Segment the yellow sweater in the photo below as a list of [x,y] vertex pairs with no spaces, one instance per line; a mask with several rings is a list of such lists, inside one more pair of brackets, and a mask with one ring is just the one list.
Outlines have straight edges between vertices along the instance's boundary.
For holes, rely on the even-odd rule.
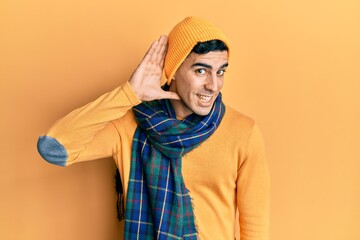
[[[213,135],[198,147],[183,157],[182,173],[187,187],[193,200],[194,212],[198,227],[200,238],[204,240],[223,240],[235,239],[236,219],[236,210],[239,210],[240,235],[242,240],[268,240],[269,212],[269,176],[262,138],[258,128],[253,120],[239,113],[227,106],[224,117],[220,125]],[[54,164],[66,166],[79,162],[98,159],[112,156],[120,171],[125,197],[127,192],[130,170],[131,150],[133,135],[137,126],[131,107],[140,103],[129,84],[125,83],[112,91],[103,95],[94,101],[72,112],[55,123],[47,133],[39,138],[38,149],[43,158]]]

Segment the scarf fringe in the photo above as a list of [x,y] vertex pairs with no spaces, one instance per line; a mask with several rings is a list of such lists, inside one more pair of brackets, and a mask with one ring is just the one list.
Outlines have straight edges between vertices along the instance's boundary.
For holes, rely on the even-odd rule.
[[194,212],[195,208],[195,206],[193,198],[191,195],[189,190],[187,188],[188,193],[190,197],[192,208],[194,218],[194,222],[196,233],[196,239],[199,240],[200,240],[200,237],[198,223],[197,218]]

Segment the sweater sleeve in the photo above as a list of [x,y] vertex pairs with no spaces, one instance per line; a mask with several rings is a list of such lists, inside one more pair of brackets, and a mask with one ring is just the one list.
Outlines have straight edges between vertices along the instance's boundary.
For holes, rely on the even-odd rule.
[[240,234],[242,240],[269,240],[269,220],[270,184],[268,168],[265,153],[264,143],[260,132],[256,124],[254,126],[250,135],[249,142],[247,150],[238,170],[237,189],[237,201],[239,212]]
[[141,103],[134,93],[129,83],[125,83],[84,106],[73,111],[58,121],[51,127],[47,133],[39,137],[37,147],[40,154],[45,160],[53,164],[63,166],[67,166],[76,162],[98,159],[112,156],[116,149],[116,144],[119,140],[119,135],[112,121],[122,117],[135,105]]

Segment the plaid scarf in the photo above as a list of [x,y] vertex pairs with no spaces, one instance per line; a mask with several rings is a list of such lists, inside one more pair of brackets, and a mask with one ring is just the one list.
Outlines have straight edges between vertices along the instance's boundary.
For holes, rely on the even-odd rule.
[[133,109],[138,125],[134,135],[132,150],[131,168],[126,203],[124,233],[124,239],[128,240],[139,239],[143,240],[164,239],[181,239],[192,240],[198,238],[190,195],[184,183],[181,170],[182,162],[182,156],[189,152],[211,136],[219,125],[224,114],[225,107],[221,100],[221,94],[219,94],[210,113],[206,117],[192,114],[183,120],[177,120],[174,110],[169,100],[158,100],[137,105]]

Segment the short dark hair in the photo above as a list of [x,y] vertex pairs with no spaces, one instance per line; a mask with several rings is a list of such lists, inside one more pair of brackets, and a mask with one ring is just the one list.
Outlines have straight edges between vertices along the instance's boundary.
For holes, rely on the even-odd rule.
[[209,40],[211,41],[200,42],[196,44],[193,48],[191,52],[193,52],[197,54],[206,54],[212,51],[228,51],[228,48],[224,42],[220,40]]

